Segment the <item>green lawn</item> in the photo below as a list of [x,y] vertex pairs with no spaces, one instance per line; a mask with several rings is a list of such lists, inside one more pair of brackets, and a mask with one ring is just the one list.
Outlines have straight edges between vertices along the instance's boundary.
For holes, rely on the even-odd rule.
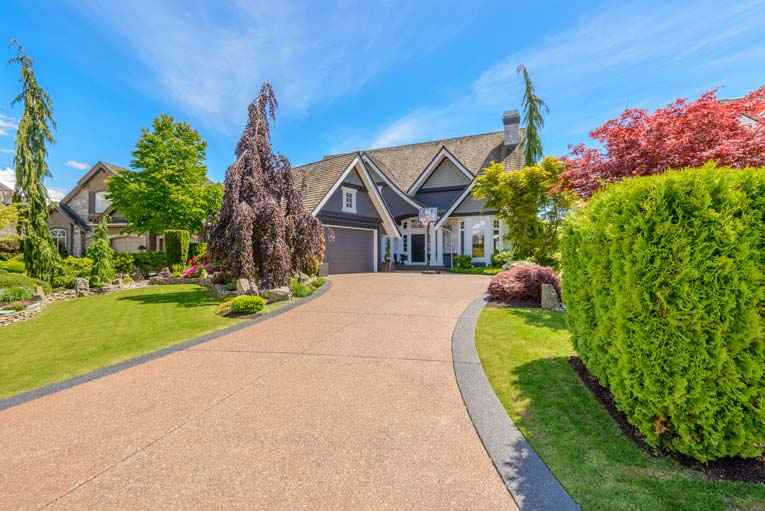
[[567,356],[574,354],[562,313],[530,309],[486,308],[480,316],[476,332],[476,345],[487,376],[508,413],[548,466],[584,510],[765,510],[765,485],[712,481],[665,458],[653,458],[622,435],[617,425],[582,384],[568,363]]
[[107,295],[93,296],[52,304],[36,317],[28,321],[0,329],[0,399],[59,381],[194,338],[242,322],[238,319],[224,318],[214,314],[217,303],[207,289],[194,285],[174,285],[145,287]]

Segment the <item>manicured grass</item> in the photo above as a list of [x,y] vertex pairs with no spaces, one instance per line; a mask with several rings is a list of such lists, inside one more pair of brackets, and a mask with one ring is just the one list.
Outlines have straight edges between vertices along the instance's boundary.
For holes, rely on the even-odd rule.
[[531,309],[486,308],[479,318],[476,333],[476,343],[483,366],[494,389],[510,416],[555,475],[584,510],[765,510],[765,485],[712,481],[666,458],[653,458],[623,435],[614,421],[591,395],[568,364],[567,357],[574,354],[562,313]]
[[93,296],[52,304],[36,317],[28,321],[0,329],[0,399],[59,381],[194,338],[241,322],[242,320],[221,317],[213,313],[217,304],[207,289],[194,285],[174,285],[145,287],[107,295]]

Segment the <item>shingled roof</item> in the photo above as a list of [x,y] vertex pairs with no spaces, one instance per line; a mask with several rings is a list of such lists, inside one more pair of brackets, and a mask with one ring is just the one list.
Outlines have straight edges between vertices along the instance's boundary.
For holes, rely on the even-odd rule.
[[[504,145],[504,131],[488,133],[363,151],[392,182],[405,192],[411,187],[437,154],[443,146],[474,175],[478,174],[493,161],[504,164],[507,170],[522,169],[524,160],[520,145],[508,147]],[[359,152],[328,156],[317,162],[294,168],[296,176],[305,182],[304,203],[305,208],[310,211],[317,205]],[[522,129],[520,135],[522,141],[524,133]]]

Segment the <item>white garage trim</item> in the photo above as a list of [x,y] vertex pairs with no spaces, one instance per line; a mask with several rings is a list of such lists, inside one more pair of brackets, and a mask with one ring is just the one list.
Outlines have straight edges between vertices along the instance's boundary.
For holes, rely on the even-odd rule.
[[[378,230],[374,229],[355,227],[351,227],[338,225],[324,224],[327,227],[339,229],[347,229],[354,230],[369,231],[373,232],[373,255],[372,264],[373,272],[378,272],[378,264],[377,260],[378,254]],[[331,267],[330,270],[331,273]]]

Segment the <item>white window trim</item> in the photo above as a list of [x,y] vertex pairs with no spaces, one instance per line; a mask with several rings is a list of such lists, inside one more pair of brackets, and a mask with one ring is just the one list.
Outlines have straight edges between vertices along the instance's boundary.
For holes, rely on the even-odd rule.
[[[63,247],[65,248],[67,247],[68,235],[67,230],[63,228],[54,228],[50,230],[51,237],[56,245],[58,251],[62,248],[58,246],[58,241],[63,237]],[[60,236],[61,233],[64,236]],[[55,239],[54,237],[55,234]]]
[[[342,212],[351,213],[357,214],[357,197],[356,199],[357,189],[343,186],[341,187],[342,193]],[[346,202],[347,194],[351,194],[352,206],[349,207]]]

